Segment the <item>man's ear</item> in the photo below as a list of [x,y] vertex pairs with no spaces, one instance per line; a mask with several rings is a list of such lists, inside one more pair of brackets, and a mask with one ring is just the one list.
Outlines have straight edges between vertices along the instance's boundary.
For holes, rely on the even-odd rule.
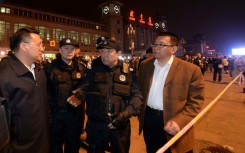
[[173,46],[172,54],[173,52],[173,54],[178,50],[178,46]]
[[20,49],[24,51],[28,50],[29,46],[30,47],[27,43],[21,42],[19,48],[20,46]]

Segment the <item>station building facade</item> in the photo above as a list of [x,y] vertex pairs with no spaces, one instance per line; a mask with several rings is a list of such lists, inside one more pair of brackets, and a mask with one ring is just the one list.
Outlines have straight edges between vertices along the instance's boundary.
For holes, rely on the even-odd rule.
[[117,0],[113,1],[109,0],[100,4],[101,12],[100,22],[92,21],[86,19],[60,14],[48,12],[31,8],[24,6],[19,6],[6,2],[0,3],[0,59],[5,56],[9,50],[9,40],[13,33],[17,31],[20,27],[31,26],[39,30],[45,47],[44,57],[55,58],[55,54],[58,52],[60,39],[68,37],[72,38],[78,42],[81,50],[80,55],[93,56],[100,55],[96,49],[96,40],[101,36],[105,36],[109,38],[114,39],[120,42],[124,54],[132,55],[133,52],[139,55],[149,47],[156,33],[156,31],[152,23],[150,24],[139,22],[143,20],[143,14],[140,14],[139,18],[135,20],[130,20],[132,13],[131,11],[128,17],[123,17],[121,10],[124,4]]

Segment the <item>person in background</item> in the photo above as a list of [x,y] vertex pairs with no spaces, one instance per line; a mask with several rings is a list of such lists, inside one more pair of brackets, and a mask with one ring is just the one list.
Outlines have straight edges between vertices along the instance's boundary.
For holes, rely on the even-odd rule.
[[11,113],[10,140],[9,146],[4,148],[12,153],[50,153],[50,124],[48,98],[45,73],[35,62],[42,60],[42,54],[44,50],[44,47],[38,30],[31,27],[25,27],[17,30],[10,39],[10,47],[11,51],[14,51],[14,55],[10,56],[7,61],[0,65],[0,90],[3,92],[2,95],[8,102]]
[[208,56],[207,62],[208,60],[208,65],[207,70],[210,70],[208,71],[213,72],[213,57],[211,55],[209,58]]
[[8,61],[9,58],[13,55],[14,55],[14,52],[12,51],[8,51],[8,54],[4,57],[1,59],[0,64],[4,64],[3,63]]
[[222,59],[222,65],[223,63],[225,73],[228,74],[229,72],[229,62],[227,56],[223,56],[225,57]]
[[[245,58],[242,56],[238,56],[234,61],[234,74],[233,79],[239,75],[245,68]],[[244,82],[245,78],[244,80],[244,76],[242,73],[240,76],[236,81],[238,85],[245,84]]]
[[139,59],[136,55],[132,55],[132,58],[129,64],[130,67],[135,74],[137,78],[138,76],[138,72],[139,68],[138,70],[139,64]]
[[151,47],[147,49],[146,52],[145,56],[141,59],[140,58],[139,63],[138,70],[142,61],[149,58],[153,58],[152,47]]
[[184,54],[184,56],[183,60],[187,61],[188,62],[192,63],[192,60],[188,54]]
[[[204,100],[204,81],[203,76],[199,67],[174,56],[174,54],[178,48],[178,36],[170,32],[161,32],[156,38],[152,45],[154,58],[144,60],[141,64],[139,72],[139,77],[138,79],[140,90],[143,96],[144,102],[139,118],[139,135],[143,130],[143,135],[146,145],[147,153],[154,153],[159,149],[181,130],[201,111]],[[192,127],[179,139],[164,153],[192,153],[194,145],[194,128]]]
[[[72,91],[79,87],[79,83],[85,74],[85,68],[80,68],[79,64],[74,58],[77,53],[77,43],[74,39],[65,38],[60,41],[59,46],[59,54],[55,60],[47,67],[46,74],[48,82],[49,99],[51,107],[51,153],[63,153],[63,149],[65,153],[79,153],[80,143],[80,135],[82,131],[83,127],[84,119],[84,106],[83,101],[77,99],[72,103],[68,103],[67,98],[72,95]],[[64,149],[62,148],[64,144]]]
[[216,56],[213,60],[213,66],[214,70],[213,75],[213,81],[216,81],[217,79],[217,73],[218,75],[218,82],[221,82],[222,78],[222,71],[223,67],[222,60],[220,56],[220,54],[216,54]]
[[234,62],[236,58],[232,55],[229,59],[228,57],[228,62],[229,62],[228,66],[230,78],[233,78],[234,74]]
[[133,72],[129,71],[129,66],[119,62],[119,51],[121,51],[120,44],[114,40],[103,37],[97,39],[97,48],[100,52],[101,56],[92,61],[92,67],[87,71],[85,79],[82,82],[79,90],[74,91],[74,95],[69,98],[69,102],[73,103],[73,98],[80,97],[80,99],[85,99],[86,103],[86,112],[88,119],[86,124],[87,142],[89,145],[88,153],[104,153],[109,148],[111,153],[128,153],[130,146],[130,138],[131,130],[129,118],[138,114],[139,114],[142,103],[142,96],[137,84],[136,77]]
[[201,70],[202,74],[204,75],[206,70],[206,66],[205,61],[202,56],[201,53],[197,53],[197,57],[194,59],[193,64],[197,65]]

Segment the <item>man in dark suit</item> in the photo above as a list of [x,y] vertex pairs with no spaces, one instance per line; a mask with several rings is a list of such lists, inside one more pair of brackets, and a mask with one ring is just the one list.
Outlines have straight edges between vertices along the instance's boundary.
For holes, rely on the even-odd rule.
[[[143,129],[143,134],[146,145],[147,153],[154,153],[183,128],[201,111],[204,100],[204,83],[203,76],[199,67],[176,57],[174,55],[178,48],[178,38],[175,34],[168,32],[163,32],[158,35],[152,45],[154,58],[144,60],[141,64],[139,72],[139,86],[141,91],[142,91],[144,102],[139,119],[139,134]],[[193,128],[192,128],[186,133],[165,152],[172,153],[189,153],[193,152],[194,138]]]
[[48,98],[45,74],[41,67],[35,63],[42,60],[42,53],[44,50],[42,39],[39,34],[39,31],[31,27],[24,27],[17,30],[10,39],[10,49],[15,53],[4,62],[0,64],[0,90],[2,91],[2,95],[8,102],[11,117],[10,136],[9,145],[5,147],[4,151],[14,153],[50,153],[50,128],[49,111]]

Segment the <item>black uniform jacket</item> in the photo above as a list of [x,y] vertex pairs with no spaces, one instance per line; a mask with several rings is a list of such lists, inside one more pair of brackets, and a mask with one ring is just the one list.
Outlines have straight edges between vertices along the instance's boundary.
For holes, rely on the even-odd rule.
[[92,65],[92,69],[88,70],[84,79],[81,85],[81,88],[83,92],[83,95],[86,95],[86,110],[88,117],[88,119],[93,120],[107,121],[111,117],[115,117],[121,113],[127,111],[130,115],[130,116],[134,115],[135,116],[139,114],[142,103],[142,97],[141,93],[138,88],[136,77],[129,71],[125,73],[122,71],[123,67],[120,65],[116,65],[115,67],[111,68],[103,64],[100,57],[93,61]]

